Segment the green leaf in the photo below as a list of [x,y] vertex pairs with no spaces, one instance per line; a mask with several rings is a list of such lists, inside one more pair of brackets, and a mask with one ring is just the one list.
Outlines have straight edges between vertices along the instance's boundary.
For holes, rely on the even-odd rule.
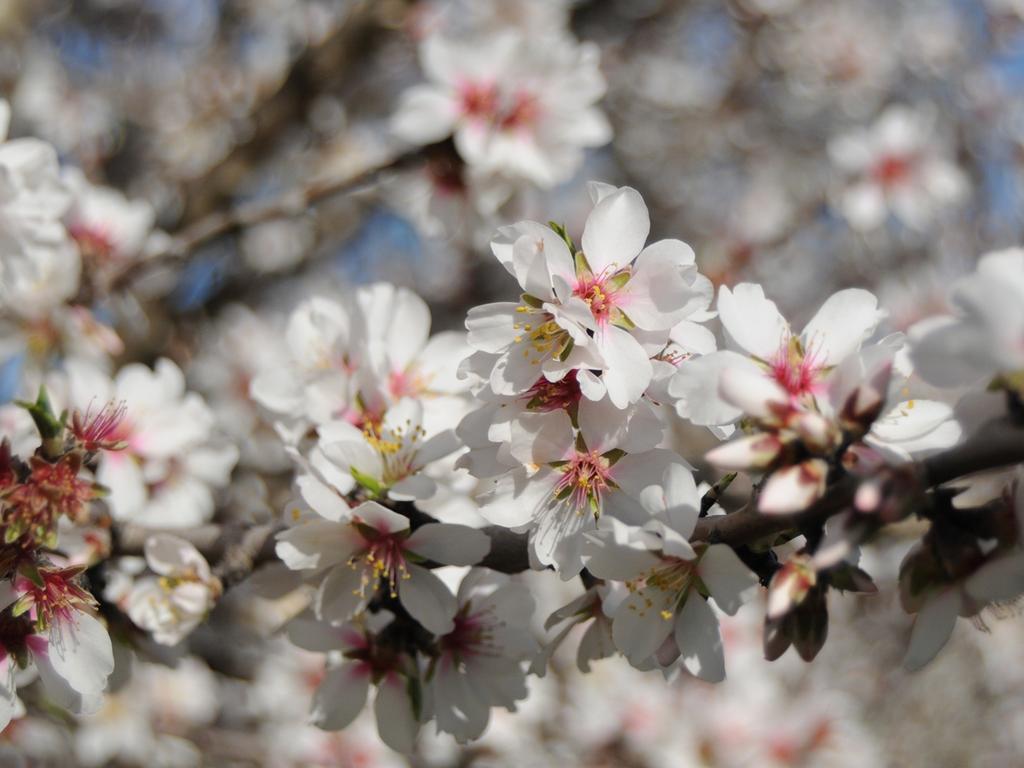
[[45,388],[41,386],[35,402],[17,401],[17,405],[26,409],[32,417],[37,429],[44,441],[49,441],[62,436],[65,426],[66,411],[59,419],[55,414],[51,403]]

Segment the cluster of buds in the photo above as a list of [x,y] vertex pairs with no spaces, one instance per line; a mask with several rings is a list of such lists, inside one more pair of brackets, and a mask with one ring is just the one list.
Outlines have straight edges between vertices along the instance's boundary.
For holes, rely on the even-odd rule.
[[877,588],[869,575],[855,564],[845,559],[835,562],[827,550],[820,550],[813,556],[804,551],[795,554],[775,573],[769,586],[764,635],[764,652],[768,660],[776,660],[792,645],[805,661],[811,661],[825,644],[828,628],[827,593],[829,588],[862,593],[876,593]]
[[[775,371],[760,372],[744,368],[729,369],[722,373],[719,395],[726,401],[742,409],[747,416],[745,425],[749,432],[745,437],[721,445],[707,454],[708,461],[722,469],[762,472],[768,474],[758,498],[758,511],[770,514],[787,514],[804,510],[824,495],[831,474],[842,469],[844,456],[864,438],[883,411],[892,368],[890,356],[864,354],[850,358],[832,372],[827,388],[795,395],[792,388],[782,386]],[[804,358],[799,339],[792,338],[793,356]]]

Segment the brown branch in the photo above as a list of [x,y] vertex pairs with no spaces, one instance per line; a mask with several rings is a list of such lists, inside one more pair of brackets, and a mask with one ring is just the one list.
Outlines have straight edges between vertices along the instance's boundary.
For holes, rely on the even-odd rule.
[[[741,547],[792,529],[823,523],[829,518],[849,508],[859,481],[854,476],[846,476],[832,487],[822,499],[808,509],[792,515],[763,515],[748,505],[730,514],[700,518],[690,540]],[[926,487],[934,487],[975,472],[1005,467],[1024,462],[1024,426],[1007,419],[991,421],[962,444],[922,460],[919,466]],[[191,541],[209,560],[220,560],[214,571],[226,582],[225,587],[239,583],[258,565],[273,560],[274,534],[281,528],[271,525],[260,525],[253,527],[205,525],[186,530],[169,530],[163,531]],[[479,565],[508,574],[530,570],[527,536],[495,525],[482,529],[491,538],[491,550]],[[158,531],[130,524],[121,526],[117,539],[117,554],[139,554],[147,536]],[[414,525],[433,522],[429,515],[416,511]]]

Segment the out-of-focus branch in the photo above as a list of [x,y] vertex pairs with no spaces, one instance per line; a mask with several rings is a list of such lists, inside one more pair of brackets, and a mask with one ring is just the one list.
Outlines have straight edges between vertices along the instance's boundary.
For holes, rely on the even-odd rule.
[[187,182],[182,191],[187,206],[182,220],[188,227],[216,211],[232,205],[234,193],[240,183],[260,162],[273,153],[275,145],[291,126],[305,119],[312,103],[322,94],[340,90],[356,64],[366,58],[368,52],[376,43],[382,30],[377,5],[373,0],[357,0],[349,4],[346,17],[332,33],[306,50],[293,62],[287,75],[251,112],[251,129],[244,140],[233,147],[225,157],[201,175]]
[[172,236],[163,250],[142,261],[134,262],[112,282],[113,289],[122,289],[132,283],[140,274],[169,259],[183,259],[202,245],[219,237],[237,232],[254,225],[280,219],[298,216],[318,203],[339,194],[356,192],[376,182],[381,175],[413,166],[425,158],[428,148],[418,147],[389,157],[357,172],[315,178],[305,185],[289,191],[270,201],[262,201],[238,206],[230,210],[214,212],[192,224],[176,235]]
[[[730,514],[700,518],[691,540],[741,547],[785,531],[820,523],[849,508],[859,481],[854,476],[847,476],[833,486],[823,498],[806,510],[792,515],[766,515],[759,513],[750,505]],[[924,486],[930,488],[979,471],[1001,468],[1024,462],[1024,426],[1006,418],[989,423],[962,444],[927,458],[918,465]],[[257,566],[272,559],[274,536],[279,527],[264,524],[250,527],[206,525],[184,530],[161,530],[188,540],[209,559],[219,561],[214,570],[227,587],[239,583]],[[526,536],[495,525],[482,529],[491,538],[491,550],[479,565],[504,573],[517,573],[530,569]],[[119,528],[116,554],[140,554],[147,536],[158,531],[129,524]],[[434,521],[429,516],[416,511],[413,526]]]

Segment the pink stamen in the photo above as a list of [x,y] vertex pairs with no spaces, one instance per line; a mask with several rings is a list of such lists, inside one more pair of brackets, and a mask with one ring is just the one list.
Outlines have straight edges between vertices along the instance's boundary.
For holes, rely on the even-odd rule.
[[822,373],[825,367],[814,349],[802,350],[794,338],[785,338],[776,355],[769,363],[771,376],[795,399],[820,392]]
[[596,322],[601,326],[608,323],[617,304],[616,289],[608,284],[612,275],[606,270],[596,275],[587,273],[579,277],[573,291],[574,295],[582,299],[589,307]]

